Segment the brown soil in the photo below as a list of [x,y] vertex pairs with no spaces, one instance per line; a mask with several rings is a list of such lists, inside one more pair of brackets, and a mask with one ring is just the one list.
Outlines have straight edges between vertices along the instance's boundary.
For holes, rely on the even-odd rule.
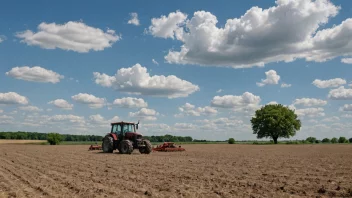
[[0,146],[0,197],[162,197],[322,197],[352,197],[352,145],[209,145],[184,145],[186,152],[168,153],[154,152],[148,155],[140,154],[137,149],[132,155],[110,154],[101,153],[101,151],[88,151],[88,146],[69,146],[61,145],[57,146],[43,145],[4,145]]
[[21,144],[36,143],[43,143],[48,141],[46,140],[6,140],[0,139],[0,144],[14,144],[16,143]]

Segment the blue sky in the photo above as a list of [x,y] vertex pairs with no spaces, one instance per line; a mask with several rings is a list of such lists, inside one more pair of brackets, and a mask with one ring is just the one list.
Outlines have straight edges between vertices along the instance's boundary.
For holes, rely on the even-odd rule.
[[319,138],[341,136],[352,137],[350,120],[352,116],[352,77],[352,36],[351,1],[294,1],[290,0],[270,1],[250,1],[210,1],[174,2],[156,1],[152,3],[143,1],[107,1],[103,3],[90,1],[30,2],[5,1],[0,9],[0,121],[1,131],[29,131],[103,135],[109,131],[109,122],[117,120],[141,121],[141,132],[146,135],[172,134],[177,135],[189,135],[195,138],[218,140],[232,137],[239,139],[255,139],[249,121],[255,110],[270,102],[277,102],[295,109],[303,123],[303,127],[293,139],[314,136]]

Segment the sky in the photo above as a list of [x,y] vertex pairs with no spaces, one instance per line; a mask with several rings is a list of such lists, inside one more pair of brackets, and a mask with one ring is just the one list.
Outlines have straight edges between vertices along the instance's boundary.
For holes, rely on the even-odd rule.
[[134,1],[90,1],[37,1],[33,2],[3,1],[0,12],[0,131],[19,131],[56,132],[64,134],[85,134],[104,135],[110,131],[110,122],[121,121],[141,122],[139,130],[143,135],[168,135],[191,136],[196,139],[223,140],[233,137],[237,140],[252,140],[257,138],[252,131],[250,121],[256,110],[267,104],[282,104],[294,110],[302,122],[302,127],[292,139],[304,139],[310,136],[319,138],[352,137],[352,13],[352,2],[339,0],[216,1],[156,1],[152,3],[140,0]]

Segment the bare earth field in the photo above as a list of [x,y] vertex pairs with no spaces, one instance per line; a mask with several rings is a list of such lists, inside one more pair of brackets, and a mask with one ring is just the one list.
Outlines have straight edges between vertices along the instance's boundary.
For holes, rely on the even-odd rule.
[[208,145],[184,145],[187,151],[182,153],[153,153],[149,155],[143,155],[135,151],[133,155],[104,154],[99,151],[88,151],[88,146],[78,146],[22,145],[1,144],[0,149],[0,197],[161,197],[352,197],[352,145],[224,145],[220,144]]
[[1,144],[23,144],[36,143],[40,143],[47,142],[47,140],[2,140],[1,138],[0,143]]

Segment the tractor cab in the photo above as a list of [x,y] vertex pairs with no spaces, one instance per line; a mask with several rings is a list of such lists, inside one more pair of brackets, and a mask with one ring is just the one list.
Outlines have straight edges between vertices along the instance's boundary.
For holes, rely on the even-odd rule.
[[115,134],[120,140],[134,138],[139,138],[137,137],[142,135],[141,134],[137,132],[139,121],[136,125],[136,123],[126,122],[114,122],[116,123],[111,123],[111,133]]

